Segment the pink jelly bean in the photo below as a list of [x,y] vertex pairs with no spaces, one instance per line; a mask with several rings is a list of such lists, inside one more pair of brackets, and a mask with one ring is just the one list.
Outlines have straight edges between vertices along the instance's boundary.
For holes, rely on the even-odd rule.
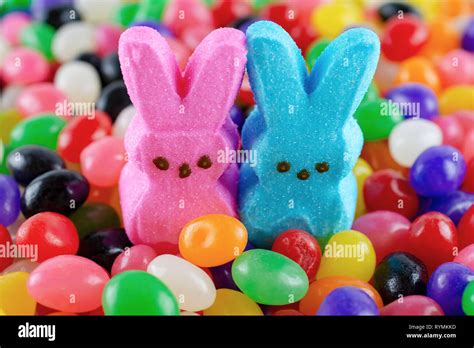
[[110,54],[118,51],[118,44],[120,36],[123,30],[118,26],[113,25],[109,24],[102,24],[97,27],[95,34],[97,52],[100,57],[104,57]]
[[380,314],[386,316],[443,316],[444,313],[440,306],[432,299],[428,297],[424,296],[416,295],[408,296],[399,299],[394,301],[380,309]]
[[31,273],[27,283],[28,291],[35,300],[42,305],[53,309],[59,311],[71,313],[78,313],[91,311],[96,309],[101,306],[102,291],[105,285],[109,281],[109,276],[104,269],[94,262],[86,258],[74,255],[62,255],[47,260],[42,263]]
[[409,234],[410,222],[407,218],[397,213],[389,211],[374,211],[359,217],[354,223],[352,227],[354,230],[359,231],[367,236],[371,241],[377,256],[377,263],[381,261],[387,255],[396,251],[406,251],[406,248]]
[[467,162],[468,162],[472,159],[474,159],[474,145],[473,147],[474,141],[474,129],[466,134],[464,141],[464,146],[463,144],[462,152],[466,161]]
[[25,117],[32,116],[43,113],[55,113],[59,110],[65,111],[64,115],[58,115],[61,116],[67,116],[68,107],[59,107],[66,104],[66,96],[51,83],[40,83],[25,87],[17,99],[16,105],[19,112]]
[[15,46],[20,44],[20,35],[23,29],[31,22],[30,17],[26,13],[18,12],[13,12],[8,14],[3,17],[1,22],[0,31],[2,35],[10,44]]
[[152,247],[145,245],[136,245],[128,249],[127,249],[118,256],[115,260],[112,267],[111,272],[112,276],[125,271],[132,270],[141,270],[146,271],[149,263],[159,254],[155,251]]
[[9,52],[4,59],[3,66],[3,79],[9,84],[14,84],[25,85],[38,82],[42,82],[48,79],[50,68],[48,63],[41,53],[29,48],[18,48]]
[[464,141],[464,129],[458,119],[458,118],[451,116],[441,116],[443,117],[438,117],[433,120],[440,128],[442,132],[443,136],[443,144],[450,145],[462,150],[463,145]]
[[121,171],[125,163],[125,151],[123,141],[123,139],[110,136],[107,136],[96,141],[88,145],[81,153],[80,158],[82,173],[88,180],[92,184],[99,187],[111,187],[117,185]]
[[449,87],[455,85],[466,84],[470,84],[474,83],[474,55],[461,49],[456,49],[446,54],[441,60],[438,65],[438,72],[444,86]]
[[452,114],[456,118],[457,118],[461,125],[464,129],[467,132],[474,131],[474,111],[465,110],[459,111],[458,111]]
[[470,244],[461,250],[458,255],[454,258],[454,262],[462,264],[469,267],[474,271],[474,244]]

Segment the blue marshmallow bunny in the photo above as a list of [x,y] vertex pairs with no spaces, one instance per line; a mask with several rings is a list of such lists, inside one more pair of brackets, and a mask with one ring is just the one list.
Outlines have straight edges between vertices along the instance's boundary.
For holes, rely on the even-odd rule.
[[276,23],[261,21],[250,26],[247,32],[248,61],[247,66],[250,82],[257,104],[244,125],[242,135],[244,149],[256,152],[258,161],[254,167],[248,163],[241,165],[239,192],[239,205],[240,215],[249,232],[250,241],[257,246],[269,248],[280,233],[289,229],[303,229],[313,234],[323,246],[333,233],[350,228],[353,220],[357,195],[357,185],[352,170],[363,146],[362,133],[353,115],[368,88],[376,68],[380,51],[379,39],[372,31],[362,28],[350,29],[339,36],[324,50],[309,75],[300,51],[289,35]]

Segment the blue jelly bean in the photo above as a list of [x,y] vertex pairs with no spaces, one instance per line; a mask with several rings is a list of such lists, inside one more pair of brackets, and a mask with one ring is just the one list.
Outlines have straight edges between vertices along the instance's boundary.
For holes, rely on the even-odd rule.
[[350,287],[343,287],[337,288],[328,294],[320,305],[317,315],[328,316],[370,316],[379,315],[379,311],[376,304],[366,292],[358,288],[348,286]]
[[0,225],[8,226],[15,222],[20,212],[20,193],[19,188],[17,184],[13,178],[9,176],[0,174]]
[[467,24],[462,36],[462,38],[461,45],[463,49],[470,52],[474,52],[474,17],[471,17],[471,18]]
[[455,191],[445,196],[428,199],[426,202],[423,202],[423,208],[425,212],[432,211],[437,211],[442,213],[446,215],[457,225],[462,217],[466,212],[474,203],[474,194],[467,193],[462,191]]
[[462,308],[462,299],[463,291],[470,281],[474,280],[474,272],[468,267],[464,265],[452,262],[448,262],[441,265],[434,271],[428,283],[427,292],[427,296],[436,301],[442,308],[446,315],[464,315]]
[[390,100],[393,104],[405,118],[417,118],[432,119],[439,115],[438,99],[435,94],[430,88],[418,83],[406,83],[394,88],[387,93],[386,98]]
[[410,170],[410,182],[415,191],[421,196],[432,197],[437,197],[446,195],[455,191],[462,185],[466,172],[466,164],[462,153],[452,146],[433,146],[424,151],[416,160]]

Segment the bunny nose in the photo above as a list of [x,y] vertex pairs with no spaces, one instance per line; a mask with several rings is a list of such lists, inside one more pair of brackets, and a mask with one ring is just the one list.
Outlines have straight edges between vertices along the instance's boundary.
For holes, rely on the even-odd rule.
[[301,180],[307,180],[309,178],[310,174],[306,169],[303,169],[297,173],[297,178]]
[[190,164],[184,163],[179,167],[179,177],[181,178],[185,178],[190,176],[191,174],[191,169],[189,165]]

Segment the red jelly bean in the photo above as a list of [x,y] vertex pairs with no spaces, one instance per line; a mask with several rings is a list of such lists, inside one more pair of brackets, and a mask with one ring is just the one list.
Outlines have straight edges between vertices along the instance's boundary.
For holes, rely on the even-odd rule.
[[284,255],[291,259],[300,265],[307,274],[309,281],[314,280],[321,261],[322,254],[321,249],[316,239],[310,234],[302,230],[295,230],[286,231],[279,235],[274,242],[272,248],[273,251]]
[[458,235],[459,247],[462,249],[466,247],[471,244],[474,244],[474,205],[472,205],[466,212],[461,219],[458,225]]
[[363,190],[366,206],[368,211],[385,210],[396,212],[410,219],[414,218],[418,210],[419,204],[419,199],[416,193],[410,185],[408,180],[402,175],[394,170],[387,169],[378,171],[366,179]]
[[422,21],[416,17],[412,16],[406,16],[402,19],[394,16],[387,24],[385,31],[381,41],[381,47],[384,54],[389,60],[396,61],[401,61],[416,55],[427,41],[429,36],[428,29]]
[[[0,246],[5,249],[4,250],[6,253],[9,249],[9,245],[12,245],[12,240],[9,231],[2,225],[0,225]],[[6,257],[9,255],[5,254],[0,256],[0,272],[2,272],[6,267],[10,266],[13,262],[13,258],[11,257]]]
[[74,118],[64,127],[59,136],[58,141],[58,152],[64,160],[74,163],[79,163],[82,150],[94,141],[111,134],[112,126],[110,118],[103,112],[96,110],[94,118],[79,116]]
[[[18,245],[23,245],[31,247],[37,246],[37,256],[39,263],[45,260],[59,255],[76,254],[79,246],[79,238],[76,228],[70,219],[60,214],[51,212],[43,212],[35,215],[26,220],[20,227],[17,233],[16,241]],[[34,255],[29,255],[33,257]]]
[[474,158],[473,160],[472,158],[468,164],[466,174],[462,188],[462,190],[470,193],[474,193]]
[[282,310],[281,310],[274,312],[273,316],[302,316],[304,315],[300,312],[296,310],[292,309],[284,309]]
[[458,246],[457,232],[456,227],[450,218],[443,214],[436,212],[429,212],[417,218],[412,224],[408,240],[409,248],[409,252],[419,258],[426,266],[431,274],[440,264],[452,261]]
[[65,112],[59,113],[57,109],[59,105],[65,105],[66,101],[66,96],[51,83],[47,82],[30,85],[25,88],[18,97],[16,101],[16,106],[19,112],[25,117],[33,116],[44,113],[52,113],[57,114],[60,116],[67,116],[70,114],[65,110],[60,110]]
[[214,26],[218,28],[227,26],[238,19],[245,17],[251,14],[252,10],[251,2],[243,0],[217,0],[214,4],[212,10],[212,14],[214,21]]
[[415,295],[403,297],[403,301],[396,300],[387,305],[380,310],[380,314],[384,316],[440,316],[444,315],[444,313],[440,306],[435,301],[430,298],[425,296]]

